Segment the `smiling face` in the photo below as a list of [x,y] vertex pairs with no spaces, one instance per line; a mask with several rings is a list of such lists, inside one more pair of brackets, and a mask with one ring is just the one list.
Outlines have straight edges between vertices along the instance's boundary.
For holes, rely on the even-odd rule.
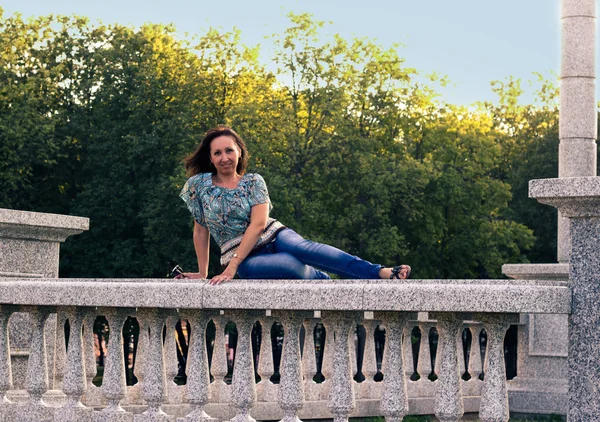
[[218,175],[225,176],[235,174],[238,163],[241,157],[241,151],[232,137],[225,135],[224,136],[220,136],[212,140],[210,144],[210,159],[216,170]]

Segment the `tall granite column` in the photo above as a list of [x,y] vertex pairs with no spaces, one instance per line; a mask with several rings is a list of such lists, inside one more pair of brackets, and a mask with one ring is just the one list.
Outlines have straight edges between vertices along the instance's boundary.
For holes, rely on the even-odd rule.
[[572,422],[596,421],[600,412],[600,355],[598,351],[600,347],[600,306],[600,212],[600,177],[531,180],[529,191],[530,197],[537,198],[539,202],[555,206],[565,218],[569,218],[571,233],[571,249],[569,283],[572,296],[572,308],[569,317],[568,370],[568,404],[567,421]]
[[[596,176],[597,151],[596,147],[597,123],[595,89],[596,0],[561,0],[561,32],[562,36],[559,145],[559,178]],[[531,409],[531,402],[539,403],[539,411],[562,413],[566,407],[567,395],[567,319],[565,315],[522,314],[519,328],[518,357],[517,377],[508,385],[515,387],[511,399],[511,410],[524,411]],[[507,264],[501,269],[506,276],[519,279],[567,281],[569,272],[570,240],[569,220],[559,211],[558,222],[557,263],[541,264]]]
[[[562,0],[562,50],[560,96],[559,157],[559,178],[596,176],[597,151],[596,147],[597,125],[597,107],[595,95],[596,0]],[[568,263],[570,254],[569,219],[561,214],[559,209],[558,228],[558,250],[557,255],[559,263]]]

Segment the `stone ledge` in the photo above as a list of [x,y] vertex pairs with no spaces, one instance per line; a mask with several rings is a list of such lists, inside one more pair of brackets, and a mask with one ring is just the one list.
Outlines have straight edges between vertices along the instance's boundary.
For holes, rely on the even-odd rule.
[[209,286],[205,280],[185,281],[165,279],[30,279],[13,278],[0,280],[0,304],[60,306],[160,308],[185,309],[232,309],[390,311],[490,312],[505,313],[529,312],[534,313],[568,314],[571,308],[571,296],[568,288],[558,282],[529,280],[403,280],[398,282],[389,280],[240,280],[218,286]]

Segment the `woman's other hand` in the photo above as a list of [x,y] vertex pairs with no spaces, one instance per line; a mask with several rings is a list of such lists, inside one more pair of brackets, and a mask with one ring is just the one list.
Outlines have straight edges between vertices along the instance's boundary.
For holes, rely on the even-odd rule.
[[217,285],[222,283],[223,282],[228,281],[233,279],[235,275],[235,271],[231,270],[228,267],[224,272],[219,275],[215,276],[210,280],[210,284],[213,285]]
[[185,278],[192,279],[204,279],[207,277],[205,276],[204,276],[200,273],[181,273],[183,274],[179,274],[173,278],[177,279],[181,279]]

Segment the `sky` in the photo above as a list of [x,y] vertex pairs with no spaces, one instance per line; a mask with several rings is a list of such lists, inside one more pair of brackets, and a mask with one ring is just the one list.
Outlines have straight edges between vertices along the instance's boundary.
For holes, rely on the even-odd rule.
[[270,42],[264,37],[284,31],[289,24],[286,13],[312,13],[315,19],[333,23],[326,26],[324,34],[338,33],[345,38],[366,37],[385,47],[400,42],[399,55],[406,59],[406,66],[415,68],[422,74],[434,72],[447,76],[451,83],[448,87],[438,89],[442,100],[452,103],[465,105],[496,98],[490,87],[492,80],[504,80],[510,76],[522,79],[525,93],[521,102],[532,102],[534,89],[526,81],[536,81],[535,71],[550,79],[556,79],[560,73],[560,0],[294,0],[160,0],[1,0],[0,5],[4,10],[5,17],[19,11],[24,17],[55,14],[88,16],[93,23],[99,20],[106,24],[115,23],[137,26],[147,22],[158,23],[173,23],[179,33],[201,34],[211,26],[230,31],[234,26],[240,30],[242,42],[247,45],[261,44],[261,61],[267,65],[270,61]]

